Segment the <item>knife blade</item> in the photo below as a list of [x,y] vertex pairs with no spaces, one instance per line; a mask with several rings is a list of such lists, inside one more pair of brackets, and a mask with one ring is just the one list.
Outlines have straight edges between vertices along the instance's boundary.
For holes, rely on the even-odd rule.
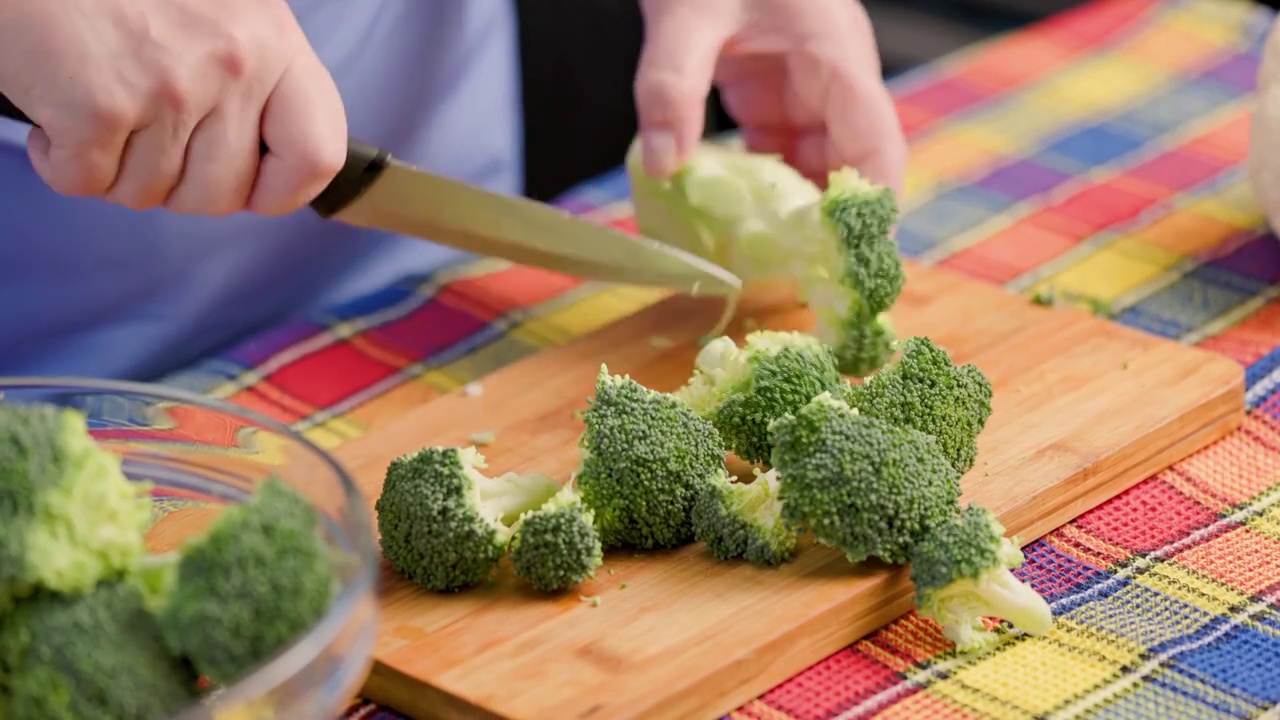
[[[526,198],[503,195],[420,169],[394,158],[385,150],[351,137],[344,166],[327,187],[309,205],[321,217],[354,226],[385,231],[454,247],[478,255],[496,257],[590,280],[662,287],[695,295],[736,296],[741,290],[741,279],[707,259],[653,239],[584,220],[558,208]],[[0,116],[33,125],[32,120],[0,93]]]

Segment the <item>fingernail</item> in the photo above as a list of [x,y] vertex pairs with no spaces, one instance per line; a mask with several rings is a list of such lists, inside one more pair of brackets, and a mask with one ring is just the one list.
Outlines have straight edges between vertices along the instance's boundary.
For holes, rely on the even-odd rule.
[[676,172],[678,161],[678,155],[675,137],[671,132],[664,130],[653,130],[644,132],[642,138],[645,164],[647,170],[650,174],[660,178],[665,178]]

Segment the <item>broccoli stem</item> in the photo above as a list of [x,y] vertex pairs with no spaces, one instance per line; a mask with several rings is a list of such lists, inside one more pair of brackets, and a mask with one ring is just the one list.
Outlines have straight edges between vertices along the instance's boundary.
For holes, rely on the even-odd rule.
[[515,472],[510,472],[491,478],[477,472],[472,472],[474,478],[482,506],[490,510],[504,525],[511,526],[525,513],[536,509],[556,494],[561,486],[555,479],[546,475],[535,473],[523,475]]

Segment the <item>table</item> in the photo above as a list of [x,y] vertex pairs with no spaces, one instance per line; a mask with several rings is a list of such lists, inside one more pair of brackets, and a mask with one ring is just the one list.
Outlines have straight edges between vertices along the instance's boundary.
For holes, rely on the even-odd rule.
[[[1266,710],[1280,718],[1280,248],[1249,192],[1242,164],[1247,150],[1250,94],[1272,11],[1236,0],[1097,0],[1090,5],[946,59],[894,82],[894,89],[913,148],[900,240],[904,254],[1029,294],[1051,289],[1112,314],[1114,321],[1221,353],[1247,367],[1249,415],[1239,431],[1033,543],[1021,575],[1050,600],[1059,626],[1046,638],[1014,640],[981,657],[955,658],[933,624],[910,615],[820,662],[736,711],[731,717],[766,720],[883,717],[1251,717]],[[171,383],[249,407],[290,424],[329,449],[369,431],[408,405],[425,401],[511,361],[600,327],[659,299],[658,292],[598,285],[487,259],[405,282],[322,315],[288,322],[166,379]],[[625,176],[616,171],[568,194],[559,204],[603,223],[632,228]],[[391,712],[360,701],[349,709],[349,718],[394,718]]]

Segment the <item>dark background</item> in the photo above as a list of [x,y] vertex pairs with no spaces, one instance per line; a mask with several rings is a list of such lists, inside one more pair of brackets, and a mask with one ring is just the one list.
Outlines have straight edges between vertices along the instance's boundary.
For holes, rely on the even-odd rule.
[[[546,201],[575,184],[618,166],[637,128],[631,87],[643,35],[637,0],[517,0],[523,73],[526,158],[526,193]],[[863,0],[874,25],[886,76],[891,76],[996,33],[1012,29],[1082,3],[1078,0]],[[733,125],[712,96],[709,105],[709,132],[731,129]],[[1263,4],[1276,8],[1280,0],[1264,0]]]

